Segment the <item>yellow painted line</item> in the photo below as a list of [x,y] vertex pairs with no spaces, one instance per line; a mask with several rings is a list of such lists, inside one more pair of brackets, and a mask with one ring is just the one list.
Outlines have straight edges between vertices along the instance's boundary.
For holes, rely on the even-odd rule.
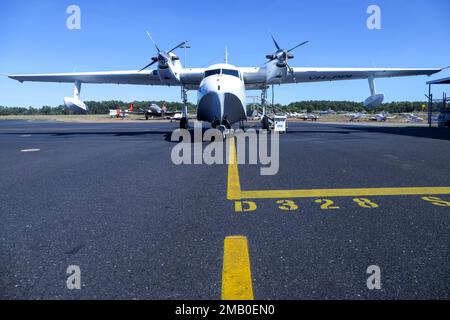
[[223,269],[222,276],[222,292],[221,296],[222,300],[253,300],[254,298],[253,293],[248,246],[248,242],[246,236],[230,236],[225,238],[224,243]]
[[240,192],[241,199],[261,199],[284,198],[301,198],[344,197],[371,196],[390,196],[413,195],[427,195],[450,194],[450,187],[409,187],[407,188],[361,188],[339,189],[319,189],[281,190],[266,190],[244,191]]
[[390,196],[413,195],[435,195],[450,194],[450,187],[415,187],[393,188],[357,188],[335,189],[315,189],[281,190],[251,190],[249,191],[241,190],[235,142],[234,138],[230,140],[228,158],[228,175],[227,200],[256,199],[289,198],[307,198],[340,197],[376,196]]
[[229,200],[237,200],[241,199],[241,191],[239,175],[238,171],[237,156],[236,148],[235,143],[235,137],[231,138],[230,139],[228,154],[228,175],[227,198]]

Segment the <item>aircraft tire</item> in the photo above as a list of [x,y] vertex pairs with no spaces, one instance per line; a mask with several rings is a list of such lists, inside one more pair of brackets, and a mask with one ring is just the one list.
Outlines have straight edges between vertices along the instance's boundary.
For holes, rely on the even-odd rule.
[[188,124],[188,119],[184,117],[180,119],[180,129],[188,129],[189,125]]
[[264,116],[262,120],[262,126],[263,130],[268,130],[269,128],[269,122],[267,116]]

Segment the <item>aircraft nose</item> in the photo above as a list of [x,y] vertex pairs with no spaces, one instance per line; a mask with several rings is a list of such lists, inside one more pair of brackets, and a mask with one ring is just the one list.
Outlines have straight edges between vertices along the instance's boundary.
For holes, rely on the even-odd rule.
[[209,92],[202,97],[198,102],[197,118],[201,121],[207,121],[213,123],[217,121],[221,124],[223,114],[221,98],[218,92]]

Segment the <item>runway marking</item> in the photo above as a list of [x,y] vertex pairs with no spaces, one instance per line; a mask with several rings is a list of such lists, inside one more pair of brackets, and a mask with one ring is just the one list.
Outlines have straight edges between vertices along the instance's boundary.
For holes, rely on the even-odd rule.
[[19,151],[26,153],[29,152],[37,152],[41,150],[39,149],[23,149]]
[[257,205],[255,202],[251,201],[236,201],[235,204],[235,212],[239,213],[244,212],[252,212],[256,210],[257,210]]
[[361,188],[339,189],[315,189],[307,190],[309,189],[291,190],[266,190],[244,191],[240,193],[241,199],[261,199],[284,198],[305,198],[338,197],[378,196],[390,196],[413,195],[425,195],[450,194],[450,187],[410,187],[408,188]]
[[20,135],[20,137],[31,137],[31,135],[29,134],[22,134],[24,135]]
[[336,205],[334,205],[334,201],[327,199],[317,199],[313,201],[318,204],[321,204],[320,207],[323,210],[331,210],[340,209],[340,207]]
[[420,199],[422,199],[436,206],[445,207],[450,207],[450,201],[446,201],[440,198],[436,197],[423,197]]
[[294,201],[290,200],[279,200],[275,202],[280,206],[277,207],[281,210],[286,211],[294,211],[299,209],[299,207]]
[[222,300],[253,300],[254,298],[253,293],[248,246],[248,242],[246,236],[227,236],[224,241],[223,269],[222,276],[222,291],[221,296]]
[[227,198],[230,200],[238,200],[242,199],[241,195],[241,191],[239,175],[238,169],[237,158],[235,139],[231,137],[228,152],[228,179]]
[[316,198],[339,197],[352,197],[375,196],[392,196],[415,195],[450,195],[450,187],[419,187],[373,188],[355,188],[333,189],[299,189],[277,190],[242,190],[240,182],[235,142],[234,138],[230,140],[228,155],[228,173],[227,200],[262,199],[278,199],[301,198]]

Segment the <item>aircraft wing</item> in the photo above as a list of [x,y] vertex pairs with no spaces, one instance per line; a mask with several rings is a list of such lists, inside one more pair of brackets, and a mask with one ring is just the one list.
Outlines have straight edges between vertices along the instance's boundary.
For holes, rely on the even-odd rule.
[[[256,68],[240,68],[244,75],[245,84],[247,89],[261,89],[270,84],[298,83],[360,79],[410,76],[421,75],[431,75],[442,70],[438,68],[303,68],[295,67],[293,74],[288,72],[286,77],[274,80],[268,83],[266,81],[266,72],[264,68]],[[180,73],[180,81],[168,79],[161,81],[157,70],[145,70],[140,72],[136,70],[128,71],[117,71],[95,72],[41,74],[9,75],[9,77],[21,82],[29,81],[42,82],[53,82],[72,83],[78,80],[82,83],[89,83],[100,84],[104,83],[117,84],[150,85],[161,85],[174,86],[183,84],[188,89],[193,90],[197,89],[203,77],[204,68],[189,68]]]
[[[287,72],[286,78],[275,79],[268,84],[300,83],[344,80],[363,79],[367,79],[371,77],[376,78],[398,77],[407,76],[427,75],[429,76],[442,70],[439,68],[319,68],[295,67],[293,69],[293,73]],[[266,85],[264,69],[260,68],[243,68],[244,76],[246,83],[247,89],[261,89]]]
[[72,83],[78,80],[84,83],[98,83],[125,84],[148,85],[156,85],[161,84],[158,74],[151,70],[146,70],[142,71],[117,71],[95,72],[64,73],[40,74],[31,74],[9,75],[9,78],[22,82],[28,81],[39,82]]
[[87,72],[71,73],[32,74],[26,74],[8,75],[9,78],[22,82],[28,81],[39,82],[72,83],[79,80],[81,83],[104,84],[120,84],[143,85],[157,85],[174,86],[183,84],[190,88],[194,88],[198,87],[202,79],[204,70],[203,68],[192,68],[188,69],[185,69],[180,75],[181,82],[175,79],[169,79],[161,81],[157,70],[144,70],[140,72],[136,70],[124,71]]

